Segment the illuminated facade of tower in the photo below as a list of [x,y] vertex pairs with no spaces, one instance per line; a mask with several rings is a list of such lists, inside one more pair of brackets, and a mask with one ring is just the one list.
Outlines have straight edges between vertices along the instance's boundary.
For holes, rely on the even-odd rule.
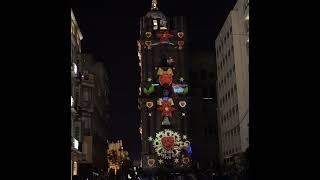
[[185,35],[184,18],[180,16],[178,17],[167,18],[157,7],[157,2],[153,0],[151,10],[145,16],[140,19],[140,38],[138,41],[138,51],[141,81],[140,82],[139,108],[141,113],[141,128],[140,128],[142,143],[142,166],[144,169],[158,167],[166,165],[175,166],[185,166],[191,164],[191,152],[190,140],[188,136],[189,119],[188,114],[188,86],[186,74],[185,53],[184,43],[185,43]]

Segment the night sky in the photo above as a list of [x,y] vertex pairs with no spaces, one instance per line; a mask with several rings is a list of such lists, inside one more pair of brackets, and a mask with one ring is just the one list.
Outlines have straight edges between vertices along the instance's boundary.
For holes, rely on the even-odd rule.
[[[105,64],[110,76],[110,80],[112,115],[112,140],[122,139],[124,144],[124,148],[128,150],[131,158],[136,159],[140,157],[140,152],[139,113],[137,106],[138,91],[139,84],[137,46],[137,42],[139,35],[139,18],[145,15],[151,9],[151,0],[128,0],[124,1],[118,0],[72,0],[71,5],[78,23],[83,34],[82,47],[83,52],[88,52],[93,54],[98,61],[103,61]],[[191,51],[214,51],[214,41],[228,14],[235,4],[235,0],[190,1],[182,0],[158,0],[158,8],[167,16],[181,15],[187,18],[188,37],[190,40],[190,47]]]

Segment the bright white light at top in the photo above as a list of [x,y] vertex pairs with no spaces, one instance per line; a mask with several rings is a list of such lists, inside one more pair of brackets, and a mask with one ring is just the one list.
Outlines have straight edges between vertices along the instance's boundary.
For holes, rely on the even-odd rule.
[[247,14],[247,17],[246,15],[245,20],[249,20],[249,14]]
[[77,141],[74,137],[73,139],[73,142],[74,148],[78,150],[79,144],[78,139]]
[[75,74],[77,74],[77,66],[74,62],[73,64],[73,69]]
[[73,107],[74,103],[73,97],[71,95],[71,107]]

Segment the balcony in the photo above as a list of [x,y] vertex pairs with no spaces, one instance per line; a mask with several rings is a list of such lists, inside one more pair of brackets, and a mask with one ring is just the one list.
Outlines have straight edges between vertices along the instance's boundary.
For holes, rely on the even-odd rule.
[[81,80],[82,78],[82,84],[87,86],[94,87],[95,85],[95,75],[91,74],[87,74],[89,75],[82,75]]

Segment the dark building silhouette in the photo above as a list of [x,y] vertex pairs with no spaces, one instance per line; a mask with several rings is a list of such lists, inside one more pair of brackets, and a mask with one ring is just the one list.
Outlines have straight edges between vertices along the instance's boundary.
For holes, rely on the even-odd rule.
[[189,65],[189,72],[191,104],[191,119],[193,150],[193,161],[202,169],[217,169],[219,163],[218,159],[219,155],[219,146],[217,117],[216,110],[217,105],[216,102],[216,74],[215,59],[214,52],[191,52],[188,65]]

